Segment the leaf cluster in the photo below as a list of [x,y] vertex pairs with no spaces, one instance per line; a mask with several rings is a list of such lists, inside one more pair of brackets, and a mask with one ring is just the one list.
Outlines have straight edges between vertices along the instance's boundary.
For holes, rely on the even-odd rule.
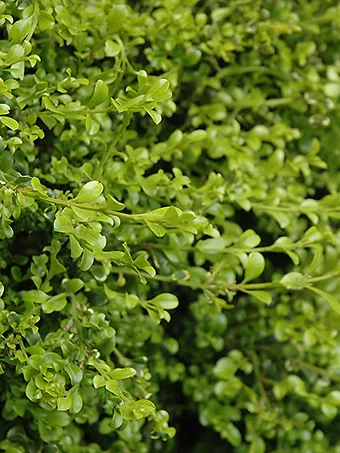
[[340,9],[337,1],[152,0],[113,2],[109,0],[33,0],[29,2],[0,1],[0,412],[0,450],[6,453],[124,453],[231,451],[237,453],[339,453],[337,426],[340,405],[339,190]]

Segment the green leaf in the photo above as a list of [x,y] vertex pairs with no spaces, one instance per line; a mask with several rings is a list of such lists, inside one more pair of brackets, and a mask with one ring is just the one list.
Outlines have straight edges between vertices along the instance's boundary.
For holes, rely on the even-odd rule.
[[176,129],[169,137],[167,142],[169,147],[174,147],[178,146],[181,142],[183,138],[183,134],[181,130],[180,129]]
[[106,435],[112,433],[113,429],[111,421],[111,419],[107,417],[103,419],[102,419],[99,425],[98,429],[100,434]]
[[215,8],[212,12],[211,17],[214,22],[219,22],[225,19],[231,12],[231,8],[227,7],[223,7],[225,8]]
[[150,302],[166,310],[175,309],[178,305],[179,304],[178,299],[175,295],[168,293],[164,293],[157,296],[153,299],[148,302]]
[[178,210],[174,207],[170,206],[165,213],[163,219],[166,222],[172,225],[176,225],[182,223],[189,222],[195,220],[195,216],[194,214],[189,212],[187,213],[182,213],[180,214]]
[[214,375],[218,378],[227,380],[234,374],[237,369],[237,365],[235,365],[235,362],[229,357],[223,357],[217,361],[215,366],[213,370]]
[[125,293],[125,302],[128,309],[131,310],[136,307],[139,301],[138,297],[136,295],[132,294]]
[[37,191],[39,194],[45,197],[47,197],[46,193],[44,188],[37,177],[33,177],[31,180],[31,183],[33,190]]
[[97,375],[93,378],[93,384],[96,389],[102,387],[106,385],[107,381],[103,376]]
[[109,194],[107,198],[107,204],[108,208],[113,210],[116,211],[120,211],[124,209],[125,208],[125,204],[122,203],[117,200],[110,194]]
[[132,368],[117,368],[110,372],[110,377],[115,380],[120,380],[129,378],[135,375],[136,374],[136,370]]
[[[77,240],[74,236],[75,235],[70,235],[70,239],[71,255],[72,258],[75,259],[79,258],[83,252],[83,248],[82,248]],[[58,231],[62,231],[61,230],[56,228],[56,227],[54,228]]]
[[66,411],[70,409],[72,405],[72,400],[71,396],[67,396],[65,397],[59,397],[57,400],[57,404],[58,410],[62,411]]
[[340,314],[340,301],[338,300],[332,295],[318,288],[310,286],[306,286],[306,288],[310,289],[312,291],[325,299],[331,306],[336,313]]
[[265,262],[264,258],[262,254],[258,252],[251,252],[249,255],[247,265],[245,272],[245,276],[243,282],[244,283],[255,279],[262,274],[263,271],[265,266]]
[[6,56],[5,61],[7,65],[12,65],[23,57],[25,53],[24,47],[18,44],[13,46],[12,46]]
[[119,413],[116,411],[115,411],[112,418],[111,423],[111,425],[114,430],[118,430],[122,425],[124,420],[120,413]]
[[302,289],[305,285],[305,276],[302,274],[298,272],[293,272],[286,274],[280,281],[280,283],[284,285],[287,289]]
[[94,92],[88,104],[88,108],[93,108],[101,104],[106,100],[109,99],[109,91],[107,86],[105,82],[100,79],[96,83],[95,87]]
[[133,262],[136,267],[144,271],[150,275],[151,276],[155,276],[156,272],[155,270],[150,264],[147,260],[146,256],[142,253],[138,255],[138,256]]
[[292,260],[293,264],[297,266],[299,264],[300,260],[299,256],[295,252],[285,249],[287,250],[283,250],[290,258]]
[[302,239],[301,242],[308,243],[316,243],[321,241],[323,237],[323,236],[318,229],[314,226],[312,226],[307,230]]
[[89,270],[92,266],[94,261],[94,255],[91,251],[87,250],[84,250],[79,266],[81,270],[85,271]]
[[126,5],[122,4],[118,4],[113,6],[108,16],[108,29],[110,34],[112,33],[116,33],[121,29],[128,17],[129,13],[128,7]]
[[282,228],[286,228],[290,223],[290,217],[286,213],[268,210],[267,212],[277,221],[281,229]]
[[141,399],[133,404],[133,408],[132,410],[136,418],[139,419],[143,418],[154,412],[156,408],[154,404],[150,401],[145,399]]
[[338,98],[340,95],[340,81],[338,82],[330,82],[323,85],[323,88],[325,95],[331,98]]
[[61,412],[55,411],[51,411],[53,412],[50,412],[44,417],[45,423],[52,425],[54,427],[65,427],[69,425],[70,423],[70,418],[68,414]]
[[25,67],[25,62],[23,61],[19,61],[16,63],[12,64],[10,74],[11,72],[12,77],[22,80],[24,79]]
[[144,106],[144,110],[147,112],[157,126],[161,121],[162,119],[162,116],[157,112],[156,111],[151,109]]
[[71,406],[70,411],[72,414],[76,414],[80,412],[83,406],[83,400],[79,393],[77,392],[73,392],[71,396],[72,401],[72,405]]
[[77,278],[73,278],[75,279],[64,279],[62,283],[65,288],[65,290],[67,293],[74,294],[84,287],[84,283],[81,279]]
[[118,43],[108,39],[105,43],[105,55],[108,57],[113,57],[117,56],[120,52],[121,51],[120,47]]
[[198,129],[188,134],[187,139],[191,142],[197,142],[203,140],[207,137],[207,133],[206,131],[201,129]]
[[232,445],[236,447],[240,445],[242,441],[242,439],[240,431],[236,428],[234,424],[230,422],[229,422],[227,423],[226,423],[224,428],[222,432],[222,436],[226,438]]
[[33,26],[32,21],[33,21],[33,17],[27,17],[29,18],[19,20],[17,21],[10,27],[9,32],[9,37],[15,42],[21,42],[24,40],[31,30]]
[[179,349],[179,345],[178,341],[174,338],[167,338],[165,341],[165,346],[170,353],[170,354],[174,354],[173,355],[177,353]]
[[106,384],[106,389],[112,393],[117,394],[117,393],[119,390],[119,384],[118,380],[111,379],[113,380],[109,380]]
[[73,385],[78,384],[82,381],[83,377],[83,373],[81,369],[77,366],[73,364],[69,364],[65,369],[70,378],[72,386]]
[[312,330],[313,329],[309,329],[305,331],[303,335],[303,342],[306,347],[310,348],[314,346],[317,342],[318,339],[316,335]]
[[[96,251],[102,250],[105,247],[106,243],[106,237],[101,234],[100,232],[88,227],[82,224],[80,224],[75,228],[74,232],[78,239],[85,242],[91,246]],[[90,250],[85,250],[85,252]]]
[[86,132],[90,135],[94,135],[100,130],[100,126],[98,122],[97,121],[93,119],[92,115],[88,114],[86,117],[85,125],[86,129]]
[[93,173],[93,165],[89,162],[85,162],[82,167],[83,170],[85,175],[90,179]]
[[49,30],[54,26],[55,22],[53,16],[45,11],[40,11],[39,16],[39,20],[38,25],[40,30],[43,31]]
[[251,442],[249,453],[265,453],[266,449],[266,445],[263,439],[258,437]]
[[40,398],[42,397],[42,394],[35,384],[34,379],[31,379],[27,385],[26,388],[26,394],[27,398],[33,402],[35,402]]
[[11,153],[4,151],[0,156],[0,170],[4,171],[5,172],[9,172],[13,167],[13,158],[11,154]]
[[61,311],[67,304],[67,294],[65,293],[61,293],[61,294],[54,296],[46,301],[45,300],[42,304],[42,308],[44,312],[48,314],[57,311]]
[[331,392],[327,395],[327,401],[328,401],[332,404],[339,406],[340,406],[340,392],[339,390],[335,390]]
[[43,291],[37,290],[31,290],[24,293],[23,300],[26,302],[42,303],[47,301],[50,297],[45,293]]
[[249,229],[242,233],[242,234],[235,243],[234,245],[235,247],[244,248],[253,248],[257,246],[261,241],[261,240],[260,236],[256,234],[253,230]]
[[338,411],[337,407],[328,403],[324,403],[322,404],[321,405],[321,410],[324,415],[329,419],[331,419],[335,418],[338,412]]
[[323,249],[321,245],[320,244],[316,244],[315,248],[314,246],[314,251],[315,251],[313,259],[308,269],[307,273],[309,274],[313,274],[321,265],[323,261]]
[[268,305],[271,303],[272,299],[272,297],[270,293],[266,291],[260,290],[243,290],[243,291]]
[[226,246],[227,242],[223,237],[217,237],[215,238],[207,239],[203,241],[199,241],[197,245],[197,248],[202,252],[206,254],[211,254],[222,253],[224,250]]
[[47,112],[43,112],[39,114],[39,116],[40,118],[48,128],[49,129],[51,130],[57,123],[57,121],[55,117],[51,115]]
[[[64,212],[60,212],[62,213],[58,213],[57,217],[55,219],[54,223],[54,227],[55,231],[64,233],[68,233],[73,232],[73,227],[69,217],[64,214]],[[72,236],[73,235],[69,236],[72,237]]]
[[162,226],[156,223],[145,220],[146,225],[147,225],[154,234],[158,237],[162,237],[166,234],[167,230]]
[[100,182],[96,181],[91,181],[87,183],[80,189],[80,190],[78,194],[74,199],[77,203],[90,203],[96,200],[98,197],[103,191],[103,186]]
[[5,104],[0,104],[0,115],[5,115],[9,113],[10,112],[10,108],[9,105]]
[[47,110],[56,114],[59,116],[60,115],[64,116],[64,114],[61,110],[56,107],[52,101],[48,96],[44,96],[42,100],[43,105],[44,105]]

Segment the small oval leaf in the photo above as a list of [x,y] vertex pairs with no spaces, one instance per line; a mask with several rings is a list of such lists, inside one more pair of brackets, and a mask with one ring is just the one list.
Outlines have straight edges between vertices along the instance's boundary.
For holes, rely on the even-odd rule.
[[255,279],[262,274],[263,271],[265,266],[265,262],[264,258],[262,254],[258,252],[252,252],[249,254],[247,266],[245,272],[245,276],[243,281],[244,283]]

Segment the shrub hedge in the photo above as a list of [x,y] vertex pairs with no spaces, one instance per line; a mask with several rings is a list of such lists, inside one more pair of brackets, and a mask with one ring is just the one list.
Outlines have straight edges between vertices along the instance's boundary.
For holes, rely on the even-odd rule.
[[339,453],[340,363],[339,231],[340,95],[340,8],[337,0],[134,0],[7,0],[0,3],[0,239],[0,450],[9,453],[158,453],[266,453]]

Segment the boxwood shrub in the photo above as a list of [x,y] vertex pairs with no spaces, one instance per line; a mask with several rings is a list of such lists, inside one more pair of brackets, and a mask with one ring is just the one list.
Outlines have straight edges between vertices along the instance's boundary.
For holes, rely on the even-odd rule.
[[339,228],[340,210],[340,8],[337,0],[86,0],[0,0],[0,438],[0,450],[7,453],[226,453],[339,453],[340,363]]

